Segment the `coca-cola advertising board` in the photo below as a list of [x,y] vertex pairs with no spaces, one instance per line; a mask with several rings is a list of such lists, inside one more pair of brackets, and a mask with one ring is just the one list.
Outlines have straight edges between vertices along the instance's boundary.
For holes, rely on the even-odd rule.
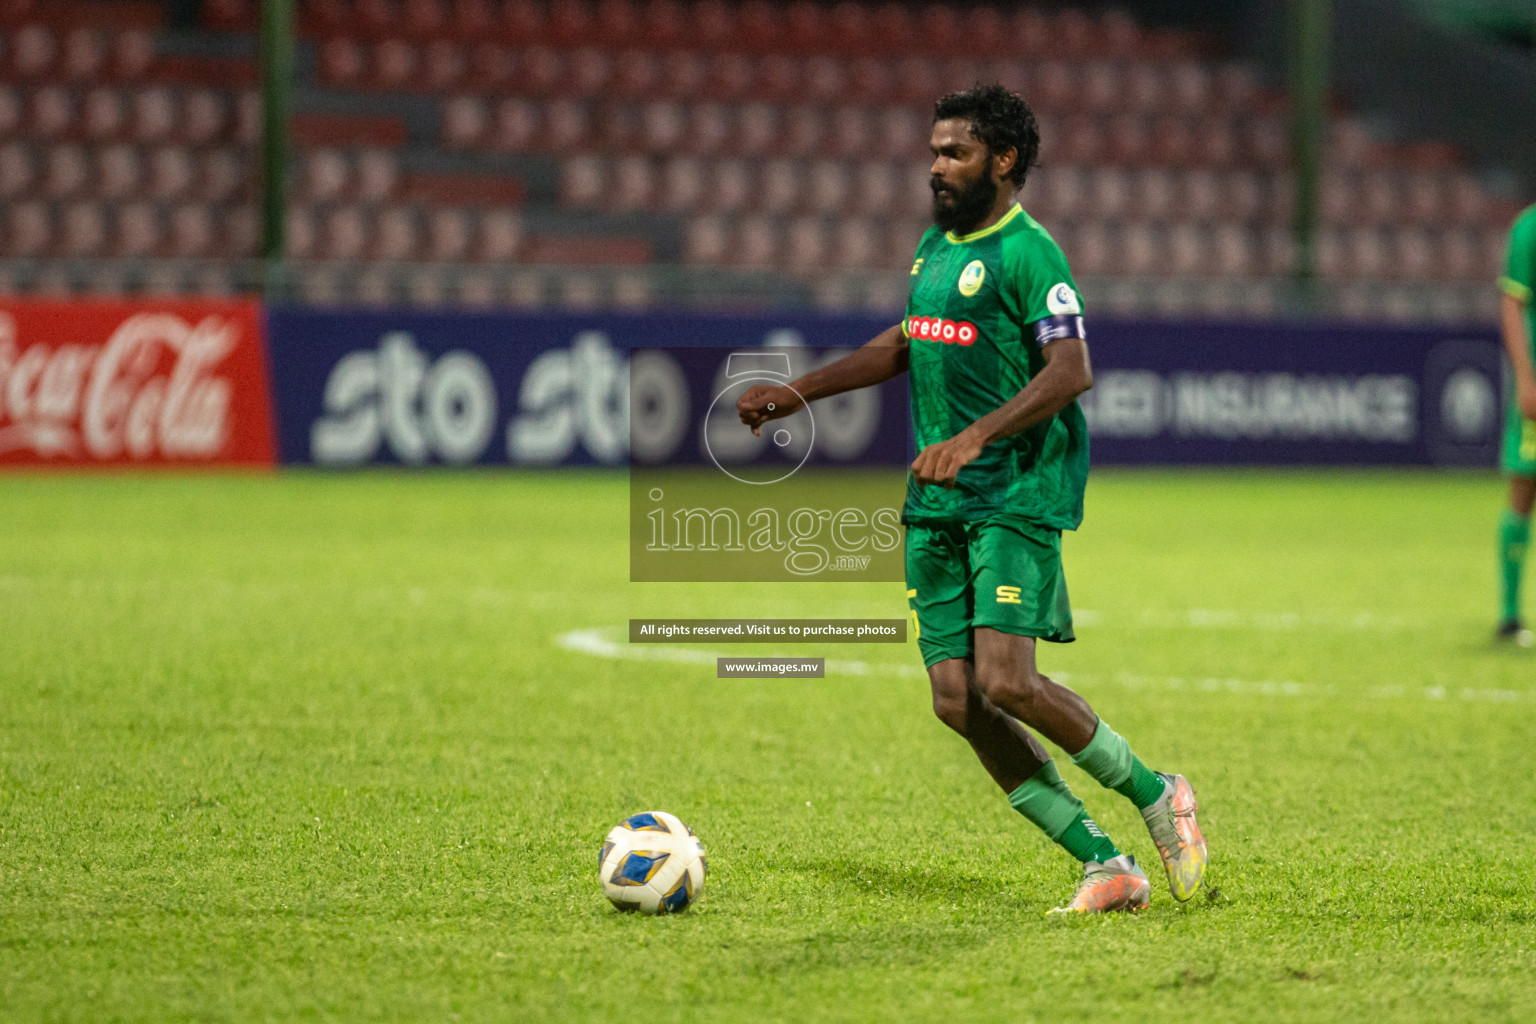
[[45,301],[0,299],[0,467],[121,467],[273,466],[275,449],[260,305],[254,301]]

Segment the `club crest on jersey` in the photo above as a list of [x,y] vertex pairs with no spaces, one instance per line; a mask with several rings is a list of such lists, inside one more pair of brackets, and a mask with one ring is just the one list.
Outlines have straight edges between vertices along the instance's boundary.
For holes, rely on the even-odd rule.
[[985,267],[981,260],[973,260],[963,270],[958,281],[958,290],[964,297],[972,297],[980,290],[985,278]]
[[1076,314],[1081,314],[1082,310],[1077,294],[1072,287],[1065,282],[1061,282],[1051,288],[1047,296],[1047,308],[1053,315]]

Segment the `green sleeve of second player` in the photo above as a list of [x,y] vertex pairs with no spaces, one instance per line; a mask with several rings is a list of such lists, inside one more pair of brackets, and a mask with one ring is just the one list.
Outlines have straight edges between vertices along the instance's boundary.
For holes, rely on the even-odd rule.
[[1509,233],[1503,273],[1499,280],[1500,289],[1523,303],[1529,303],[1536,291],[1536,205],[1526,209],[1516,220]]

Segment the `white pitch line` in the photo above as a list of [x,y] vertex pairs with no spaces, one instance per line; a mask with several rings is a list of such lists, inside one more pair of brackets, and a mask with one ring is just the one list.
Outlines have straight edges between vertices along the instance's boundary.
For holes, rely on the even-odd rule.
[[[1371,688],[1362,695],[1339,691],[1335,686],[1284,680],[1245,680],[1221,677],[1149,676],[1123,672],[1113,676],[1051,672],[1057,681],[1090,684],[1111,682],[1129,689],[1148,689],[1187,693],[1220,693],[1272,697],[1337,697],[1364,696],[1374,700],[1457,701],[1479,703],[1519,703],[1533,700],[1532,692],[1507,689],[1384,686]],[[648,661],[713,666],[718,658],[733,656],[719,651],[671,645],[633,644],[612,637],[621,629],[595,628],[569,631],[556,636],[553,641],[562,649],[612,660]],[[926,679],[926,671],[913,664],[872,663],[855,660],[828,659],[825,664],[827,671],[855,675],[887,675]]]

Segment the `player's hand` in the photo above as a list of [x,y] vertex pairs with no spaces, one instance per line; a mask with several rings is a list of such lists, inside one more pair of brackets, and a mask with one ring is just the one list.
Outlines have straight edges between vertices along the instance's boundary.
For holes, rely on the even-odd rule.
[[739,398],[737,404],[738,415],[742,422],[751,428],[754,435],[760,435],[761,426],[766,422],[791,415],[803,405],[799,395],[790,388],[781,386],[754,385]]
[[1536,379],[1526,381],[1520,381],[1517,387],[1517,403],[1522,416],[1525,420],[1536,420]]
[[983,447],[979,439],[966,430],[951,439],[931,445],[922,450],[910,468],[919,486],[941,486],[947,489],[953,489],[959,471],[978,457]]

